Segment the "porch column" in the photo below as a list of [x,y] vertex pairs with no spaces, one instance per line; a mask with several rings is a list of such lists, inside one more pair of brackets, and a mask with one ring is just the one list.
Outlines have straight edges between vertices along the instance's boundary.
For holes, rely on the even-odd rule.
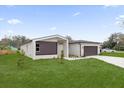
[[67,39],[64,43],[64,55],[65,57],[69,57],[69,46],[68,41]]
[[100,54],[101,46],[100,45],[96,47],[99,49],[97,49],[97,53]]
[[81,51],[81,56],[84,56],[84,45],[81,44],[81,49],[80,47]]
[[69,44],[68,39],[66,43],[67,49],[67,57],[69,57]]

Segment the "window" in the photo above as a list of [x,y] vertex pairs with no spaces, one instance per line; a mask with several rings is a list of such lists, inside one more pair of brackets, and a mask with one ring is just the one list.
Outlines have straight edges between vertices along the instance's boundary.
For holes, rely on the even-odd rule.
[[36,52],[39,52],[40,50],[40,44],[36,44]]
[[36,47],[39,47],[39,44],[36,44]]

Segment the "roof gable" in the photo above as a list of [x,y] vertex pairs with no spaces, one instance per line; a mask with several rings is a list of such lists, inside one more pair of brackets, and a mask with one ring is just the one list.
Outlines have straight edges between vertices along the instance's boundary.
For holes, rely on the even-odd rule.
[[68,39],[60,35],[56,34],[57,35],[52,35],[39,38],[31,39],[35,41],[40,40],[44,40],[54,38],[60,38],[66,40]]

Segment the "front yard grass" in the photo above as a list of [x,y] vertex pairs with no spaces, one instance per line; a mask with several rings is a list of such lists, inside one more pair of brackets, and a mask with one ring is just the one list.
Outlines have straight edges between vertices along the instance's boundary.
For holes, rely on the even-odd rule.
[[110,52],[112,53],[107,52],[103,52],[99,55],[107,56],[120,57],[124,57],[124,52]]
[[[59,63],[61,61],[58,59],[45,59],[33,61],[32,59],[22,56],[18,54],[13,54],[11,55],[4,55],[0,56],[0,87],[3,88],[11,87],[16,88],[14,87],[25,88],[36,88],[34,87],[41,88],[85,88],[83,87],[90,88],[94,88],[102,87],[100,88],[109,87],[124,87],[124,69],[115,66],[96,59],[86,59],[71,61],[63,60],[63,64]],[[17,61],[20,57],[22,60],[21,60],[23,64],[21,64],[22,66],[17,65],[18,61]]]

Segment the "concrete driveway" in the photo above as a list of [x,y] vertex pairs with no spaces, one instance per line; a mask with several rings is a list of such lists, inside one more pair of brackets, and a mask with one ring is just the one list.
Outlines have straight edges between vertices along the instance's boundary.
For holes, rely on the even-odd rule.
[[117,57],[103,56],[92,56],[89,58],[95,58],[106,62],[120,67],[124,68],[124,58]]

